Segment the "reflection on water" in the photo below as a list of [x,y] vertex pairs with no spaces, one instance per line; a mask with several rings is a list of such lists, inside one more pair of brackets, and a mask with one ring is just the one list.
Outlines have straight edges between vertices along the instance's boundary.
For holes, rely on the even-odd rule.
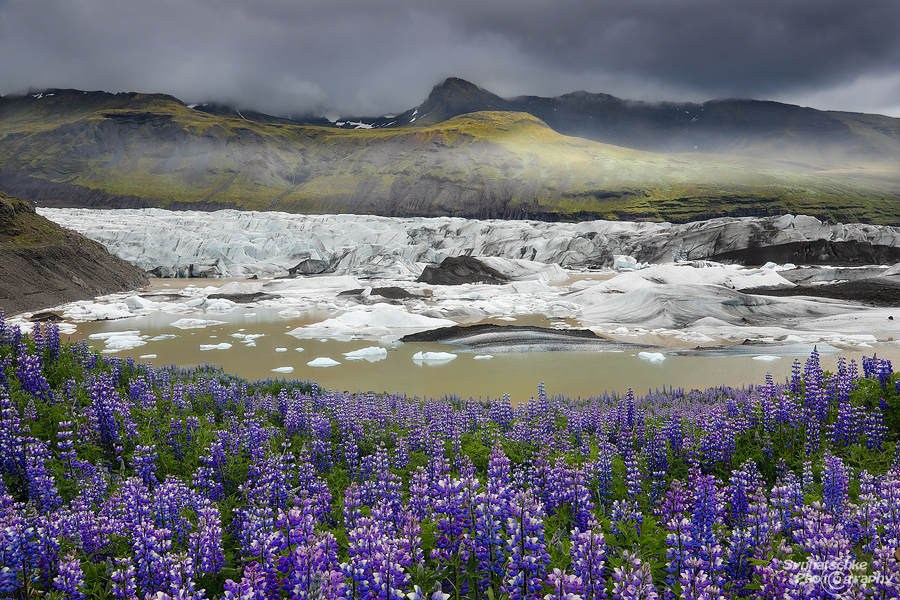
[[[276,309],[238,306],[233,312],[197,314],[190,317],[226,322],[200,329],[179,329],[170,325],[186,315],[157,313],[113,321],[81,323],[73,339],[85,339],[92,334],[131,330],[150,337],[168,335],[176,337],[152,341],[131,350],[115,352],[112,356],[158,356],[148,360],[156,365],[191,366],[208,363],[249,379],[281,378],[312,379],[325,388],[352,391],[400,392],[421,396],[439,396],[450,393],[465,397],[497,397],[507,392],[515,402],[535,396],[540,382],[545,382],[548,393],[583,397],[608,392],[623,392],[630,387],[640,393],[665,386],[703,389],[711,386],[762,383],[770,371],[778,382],[789,377],[794,356],[784,356],[772,362],[755,360],[750,356],[668,356],[662,363],[640,359],[637,352],[545,352],[494,354],[492,359],[476,359],[476,354],[461,353],[444,344],[357,341],[299,340],[285,333],[302,325],[319,322],[336,314],[326,310],[306,311],[300,317],[282,318]],[[387,348],[387,356],[350,361],[343,354],[375,345]],[[457,358],[445,362],[413,361],[413,355],[419,352],[456,352]],[[860,361],[860,350],[845,350],[821,357],[824,368],[834,369],[839,355]],[[880,357],[900,361],[898,346],[881,346],[875,350]],[[541,324],[549,327],[554,320],[536,316],[517,319],[516,324]],[[323,356],[341,363],[331,367],[313,367],[306,364]],[[88,340],[89,345],[99,351],[106,348],[103,339]],[[201,346],[215,346],[231,344],[229,349],[200,350]],[[272,371],[286,366],[294,368],[288,375]],[[757,354],[769,354],[763,346]]]

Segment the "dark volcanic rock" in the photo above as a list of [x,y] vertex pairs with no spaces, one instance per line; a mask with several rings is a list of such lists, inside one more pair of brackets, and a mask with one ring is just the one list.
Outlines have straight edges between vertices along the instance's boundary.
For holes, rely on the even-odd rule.
[[467,256],[445,258],[439,266],[426,266],[416,282],[438,285],[457,285],[475,283],[501,284],[510,281],[509,277],[475,258]]
[[401,342],[440,342],[460,347],[471,352],[489,352],[498,353],[544,351],[595,351],[619,349],[642,350],[652,346],[622,342],[601,337],[587,329],[561,330],[531,326],[481,324],[470,326],[453,326],[440,328],[408,335],[401,338]]
[[761,295],[782,297],[797,296],[807,296],[857,302],[874,306],[889,307],[900,306],[900,282],[888,277],[874,277],[858,281],[850,281],[831,284],[810,286],[798,286],[790,288],[757,288],[742,290],[746,293]]
[[64,321],[63,317],[58,314],[53,312],[48,311],[46,312],[35,313],[31,316],[30,321],[35,322],[47,322],[54,323]]
[[328,272],[330,269],[330,264],[326,261],[315,259],[305,259],[293,267],[288,270],[290,276],[295,277],[299,275],[305,275],[322,274]]
[[406,290],[402,288],[394,286],[388,286],[386,287],[374,288],[371,293],[373,295],[379,296],[390,299],[401,300],[412,298],[414,296]]
[[836,242],[828,240],[813,240],[765,246],[749,247],[710,256],[709,260],[727,263],[731,262],[747,265],[761,265],[769,262],[803,264],[853,265],[891,264],[900,262],[900,248],[891,246],[877,245],[864,241],[850,241]]
[[276,296],[262,292],[253,292],[251,293],[238,293],[234,294],[220,293],[215,293],[208,296],[209,299],[226,299],[239,304],[244,304],[257,301],[272,299],[276,298]]
[[112,255],[100,244],[92,241],[75,232],[63,228],[38,215],[27,202],[0,195],[0,310],[12,314],[137,288],[149,284],[147,277],[141,269]]

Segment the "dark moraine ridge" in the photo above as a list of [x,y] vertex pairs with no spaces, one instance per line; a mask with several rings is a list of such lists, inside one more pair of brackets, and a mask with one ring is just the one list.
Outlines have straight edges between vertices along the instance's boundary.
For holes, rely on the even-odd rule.
[[400,342],[436,342],[449,344],[463,348],[466,352],[491,352],[498,353],[544,351],[586,351],[639,350],[656,348],[648,345],[624,342],[601,337],[588,329],[577,329],[561,330],[531,326],[479,324],[470,326],[449,326],[407,335],[401,338]]
[[39,216],[28,202],[12,198],[0,193],[0,308],[8,315],[50,307],[78,300],[84,300],[111,293],[136,289],[149,283],[146,274],[139,268],[110,254],[102,245]]
[[900,307],[900,282],[886,277],[873,277],[856,281],[844,281],[831,284],[798,286],[790,288],[755,288],[742,290],[746,293],[778,297],[805,296],[857,302],[878,307]]

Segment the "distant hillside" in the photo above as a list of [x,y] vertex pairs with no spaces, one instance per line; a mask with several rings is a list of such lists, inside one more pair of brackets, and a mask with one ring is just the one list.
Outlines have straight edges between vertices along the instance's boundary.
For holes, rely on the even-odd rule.
[[346,118],[344,122],[361,122],[374,127],[398,127],[432,125],[462,114],[481,111],[525,112],[540,119],[557,132],[618,146],[655,152],[720,153],[826,166],[864,162],[890,162],[900,167],[900,119],[877,115],[818,110],[774,102],[733,99],[694,103],[653,103],[624,100],[607,94],[595,94],[581,91],[550,98],[527,96],[505,99],[464,80],[451,77],[434,88],[424,103],[392,118]]
[[145,272],[129,263],[112,255],[100,244],[62,227],[36,214],[34,209],[29,203],[0,194],[0,308],[9,316],[21,312],[50,307],[77,300],[91,299],[99,295],[134,289],[148,283]]
[[[808,213],[829,220],[900,223],[900,153],[897,149],[897,119],[814,111],[770,103],[732,102],[691,105],[702,114],[690,116],[692,108],[637,105],[648,117],[628,103],[608,97],[576,94],[548,100],[521,98],[507,101],[462,80],[452,79],[437,87],[423,105],[385,122],[355,124],[356,130],[306,123],[213,105],[189,107],[171,96],[54,90],[26,96],[0,98],[0,190],[50,206],[155,207],[205,209],[232,208],[313,213],[335,212],[403,216],[455,215],[464,217],[575,220],[598,218],[685,221],[716,216]],[[622,115],[595,129],[632,141],[613,144],[559,134],[577,111],[599,115],[592,106],[620,106]],[[693,119],[699,140],[714,151],[676,152],[635,148],[642,140],[682,150],[674,130]],[[739,139],[719,136],[728,121],[746,124]]]

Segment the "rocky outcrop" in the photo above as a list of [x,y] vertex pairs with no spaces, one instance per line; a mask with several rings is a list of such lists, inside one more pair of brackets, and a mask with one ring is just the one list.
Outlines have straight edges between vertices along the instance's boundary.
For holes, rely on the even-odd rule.
[[457,285],[475,283],[501,284],[510,281],[509,277],[475,258],[468,256],[459,256],[445,258],[438,266],[427,265],[417,280],[418,282],[436,285]]
[[73,231],[67,230],[36,214],[33,207],[26,202],[0,194],[0,309],[9,315],[140,287],[149,283],[142,269],[112,255],[101,245]]

